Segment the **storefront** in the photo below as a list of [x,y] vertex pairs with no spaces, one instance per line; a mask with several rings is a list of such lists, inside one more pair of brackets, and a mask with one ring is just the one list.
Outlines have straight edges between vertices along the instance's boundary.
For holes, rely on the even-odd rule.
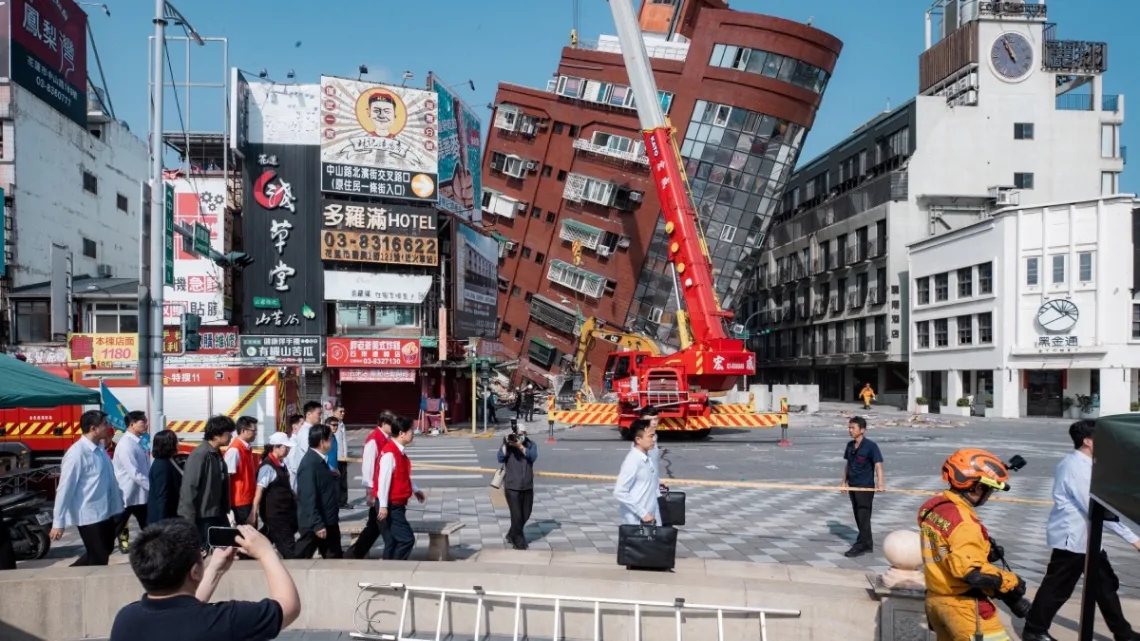
[[345,408],[345,420],[351,425],[373,425],[381,412],[387,410],[414,420],[418,417],[424,392],[420,375],[421,347],[419,339],[397,338],[343,338],[329,337],[327,341],[326,357],[336,396]]

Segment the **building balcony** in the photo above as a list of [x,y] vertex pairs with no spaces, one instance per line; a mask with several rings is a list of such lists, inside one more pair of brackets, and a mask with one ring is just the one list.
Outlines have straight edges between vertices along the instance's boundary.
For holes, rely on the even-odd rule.
[[[668,42],[658,39],[645,38],[645,49],[648,57],[657,59],[683,61],[686,59],[689,48],[689,42]],[[578,48],[587,50],[618,54],[622,53],[620,42],[616,36],[601,36],[597,41],[578,41]]]
[[530,306],[530,315],[531,319],[553,330],[572,336],[577,325],[577,316],[576,312],[545,297],[536,294],[532,296]]
[[548,269],[547,278],[552,282],[593,298],[600,298],[605,290],[606,279],[602,276],[576,266],[561,260],[552,260]]
[[1094,111],[1094,98],[1092,94],[1088,93],[1070,93],[1061,95],[1055,97],[1055,109],[1059,111]]
[[573,144],[573,148],[577,150],[609,157],[627,162],[637,163],[643,165],[648,166],[649,162],[647,156],[643,153],[632,151],[623,151],[603,145],[596,144],[587,139],[576,139]]
[[1119,111],[1121,99],[1120,94],[1115,94],[1111,95],[1102,95],[1102,111],[1111,112],[1115,112]]
[[559,236],[560,240],[571,242],[579,242],[582,247],[592,250],[596,250],[604,235],[605,231],[582,222],[569,218],[564,217],[561,221],[561,227]]

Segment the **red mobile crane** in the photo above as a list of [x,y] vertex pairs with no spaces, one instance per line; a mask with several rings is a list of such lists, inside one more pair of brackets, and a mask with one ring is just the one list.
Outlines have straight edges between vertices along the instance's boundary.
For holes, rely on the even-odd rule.
[[[642,34],[630,0],[609,0],[640,122],[668,236],[668,255],[683,308],[677,313],[682,349],[666,356],[642,351],[613,352],[607,361],[605,379],[606,390],[618,392],[617,422],[623,436],[628,438],[628,428],[646,405],[656,407],[662,414],[660,429],[680,429],[707,435],[713,426],[767,427],[786,422],[786,417],[755,415],[750,405],[722,406],[711,403],[710,393],[733,390],[739,377],[755,374],[755,355],[746,349],[743,341],[730,337],[726,329],[733,312],[723,310],[714,290],[712,265],[671,126],[662,110]],[[718,420],[717,414],[751,418]]]

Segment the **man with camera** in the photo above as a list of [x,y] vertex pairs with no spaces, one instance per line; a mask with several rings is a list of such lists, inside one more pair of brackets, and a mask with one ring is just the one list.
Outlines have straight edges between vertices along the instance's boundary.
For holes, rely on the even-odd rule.
[[505,539],[516,549],[523,550],[528,548],[523,529],[531,514],[534,494],[533,487],[533,465],[538,455],[538,448],[534,441],[528,438],[525,428],[520,430],[516,419],[512,419],[511,433],[506,436],[497,455],[498,462],[504,467],[503,485],[512,523]]
[[1025,597],[1026,583],[1008,569],[1000,569],[993,564],[1001,559],[1001,548],[995,544],[978,518],[975,509],[986,503],[994,491],[1008,491],[1009,470],[1024,467],[1024,460],[1017,456],[1007,464],[988,451],[967,448],[954,452],[942,466],[942,478],[951,486],[948,490],[926,502],[919,511],[926,592],[925,608],[928,621],[938,641],[959,641],[963,639],[983,638],[987,641],[1010,641],[999,617],[993,598],[1006,604],[1016,617],[1025,617],[1031,606]]
[[[1085,568],[1087,548],[1088,512],[1094,446],[1095,420],[1080,420],[1070,426],[1069,433],[1075,448],[1055,466],[1053,490],[1054,505],[1050,513],[1046,529],[1046,541],[1052,551],[1046,571],[1026,620],[1022,639],[1026,641],[1055,641],[1048,631],[1057,612],[1070,597]],[[1119,582],[1105,551],[1101,550],[1097,561],[1100,566],[1100,580],[1096,588],[1095,599],[1107,626],[1117,641],[1134,641],[1140,639],[1124,616],[1118,594]],[[1104,525],[1134,547],[1140,551],[1140,538],[1117,519]]]

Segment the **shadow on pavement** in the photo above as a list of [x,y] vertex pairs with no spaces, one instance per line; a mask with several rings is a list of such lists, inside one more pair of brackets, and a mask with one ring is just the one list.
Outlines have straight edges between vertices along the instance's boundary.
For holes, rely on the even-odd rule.
[[857,538],[858,534],[857,530],[849,526],[833,520],[830,520],[826,523],[831,534],[849,544],[854,544]]
[[13,627],[0,620],[0,639],[7,641],[44,641],[42,637],[36,636],[23,631],[23,630]]

